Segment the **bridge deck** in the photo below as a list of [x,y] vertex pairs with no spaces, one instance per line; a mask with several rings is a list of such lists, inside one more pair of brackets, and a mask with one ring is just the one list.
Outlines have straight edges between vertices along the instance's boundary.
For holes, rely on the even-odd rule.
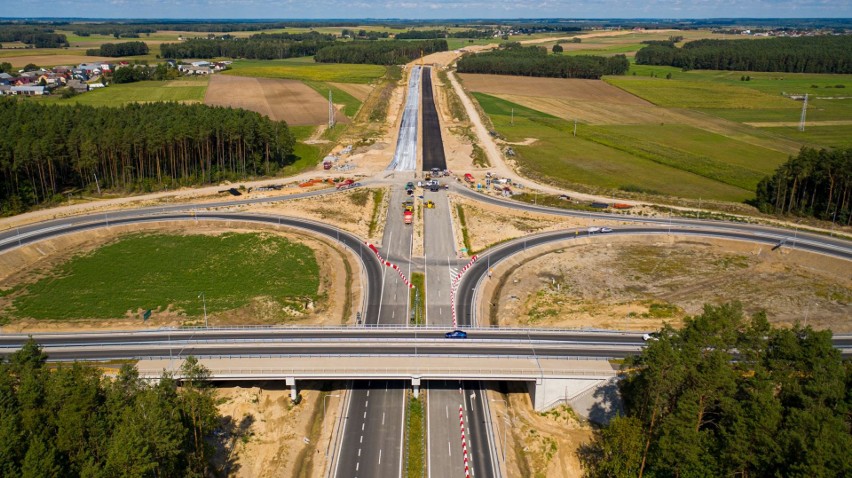
[[[513,358],[411,357],[347,357],[342,359],[338,357],[222,358],[200,358],[199,362],[210,370],[214,380],[284,379],[289,377],[300,379],[402,379],[419,378],[423,380],[438,379],[471,380],[516,380],[531,381],[543,378],[610,378],[616,374],[616,370],[607,360],[581,360]],[[154,359],[138,361],[138,367],[141,377],[152,378],[160,376],[163,371],[178,371],[182,360]]]

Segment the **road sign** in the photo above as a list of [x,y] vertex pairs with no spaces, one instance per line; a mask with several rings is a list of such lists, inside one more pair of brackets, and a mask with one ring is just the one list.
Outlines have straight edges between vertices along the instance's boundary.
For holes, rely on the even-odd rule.
[[153,310],[149,309],[144,312],[142,317],[143,319],[143,321],[147,321],[150,317],[152,313],[152,311]]

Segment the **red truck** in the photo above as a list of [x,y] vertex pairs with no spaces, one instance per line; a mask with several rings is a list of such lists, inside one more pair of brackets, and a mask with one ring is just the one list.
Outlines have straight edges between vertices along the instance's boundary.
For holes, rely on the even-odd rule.
[[464,180],[469,183],[472,184],[475,182],[474,178],[470,173],[466,173],[464,176]]
[[407,224],[411,224],[412,222],[413,216],[413,212],[409,210],[405,210],[404,213],[404,223]]

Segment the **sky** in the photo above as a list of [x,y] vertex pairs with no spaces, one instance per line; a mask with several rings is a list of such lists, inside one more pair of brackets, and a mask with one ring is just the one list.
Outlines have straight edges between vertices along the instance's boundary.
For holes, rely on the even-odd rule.
[[437,0],[423,1],[401,0],[160,0],[0,0],[0,17],[149,18],[214,19],[228,18],[263,19],[336,19],[359,18],[388,19],[532,18],[846,18],[852,17],[852,0],[490,0],[486,1]]

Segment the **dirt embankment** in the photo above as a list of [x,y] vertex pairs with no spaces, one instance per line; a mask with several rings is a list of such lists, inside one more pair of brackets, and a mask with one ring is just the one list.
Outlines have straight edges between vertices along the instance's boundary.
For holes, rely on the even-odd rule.
[[787,249],[771,251],[769,247],[728,240],[666,236],[627,237],[605,236],[529,251],[525,257],[516,257],[495,268],[493,281],[486,285],[483,317],[489,317],[492,324],[549,327],[595,328],[646,331],[657,329],[665,322],[678,326],[685,316],[699,314],[705,303],[715,304],[739,300],[748,314],[765,310],[770,323],[787,327],[797,321],[821,329],[831,328],[835,333],[852,333],[852,277],[848,275],[849,263],[825,256]]
[[[331,393],[315,388],[304,388],[300,390],[301,401],[296,405],[290,400],[289,389],[280,382],[265,382],[249,388],[224,386],[217,388],[218,408],[224,419],[221,428],[230,432],[227,436],[226,446],[218,450],[216,464],[224,476],[235,478],[315,477],[323,476],[327,462],[326,455],[335,451],[329,449],[333,426],[338,418],[342,394],[342,389]],[[303,386],[321,385],[304,382]]]
[[501,455],[505,452],[505,476],[516,477],[555,478],[581,478],[583,471],[576,453],[577,448],[591,439],[592,429],[588,422],[581,420],[568,406],[560,406],[544,413],[539,413],[534,410],[527,391],[522,384],[508,384],[504,394],[489,390],[490,405],[497,417],[494,432],[499,443],[498,451]]

